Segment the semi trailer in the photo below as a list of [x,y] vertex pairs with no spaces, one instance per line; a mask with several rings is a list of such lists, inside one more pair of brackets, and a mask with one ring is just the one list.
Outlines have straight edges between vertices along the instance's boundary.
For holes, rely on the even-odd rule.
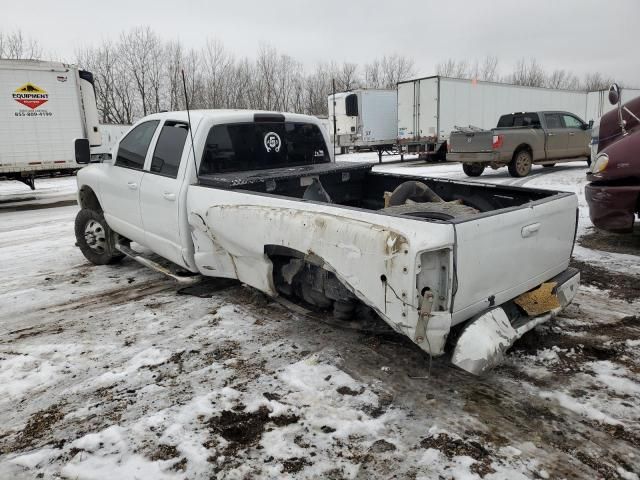
[[102,142],[92,74],[73,65],[56,62],[33,60],[0,60],[0,178],[22,181],[34,190],[34,178],[42,173],[69,172],[78,169],[73,150],[73,139],[87,138],[91,147],[98,147]]
[[396,128],[397,113],[396,90],[392,89],[357,89],[350,91],[332,94],[328,96],[329,130],[332,141],[335,135],[335,146],[340,148],[341,153],[351,149],[365,149],[376,150],[380,153],[385,150],[391,149],[396,143],[397,126]]

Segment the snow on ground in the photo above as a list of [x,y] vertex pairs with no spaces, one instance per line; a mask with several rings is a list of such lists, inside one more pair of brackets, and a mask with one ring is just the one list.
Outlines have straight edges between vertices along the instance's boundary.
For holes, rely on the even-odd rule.
[[[430,370],[428,357],[402,337],[344,330],[290,312],[247,287],[234,286],[214,292],[210,298],[180,295],[171,281],[130,261],[100,268],[89,264],[74,245],[73,220],[77,206],[0,210],[0,478],[138,479],[247,478],[457,478],[515,479],[524,478],[637,478],[640,473],[640,301],[616,298],[616,285],[606,292],[585,284],[572,304],[557,319],[530,332],[512,349],[504,365],[480,379],[451,367],[446,358],[434,359]],[[503,171],[489,171],[478,180],[575,191],[580,197],[580,235],[591,235],[583,194],[585,165],[570,164],[549,170],[535,167],[531,178],[514,180]],[[638,252],[607,252],[577,246],[576,256],[605,268],[597,271],[628,280],[637,279]],[[410,164],[386,164],[376,168],[408,174],[465,178],[459,165]],[[70,177],[47,180],[50,200],[74,193]],[[0,197],[16,195],[13,184],[0,184]]]
[[49,204],[55,202],[62,202],[75,199],[75,195],[77,191],[76,180],[75,176],[63,176],[65,177],[39,178],[35,179],[36,190],[31,190],[28,186],[21,182],[15,181],[2,181],[0,184],[0,205],[4,204],[5,208],[11,206],[14,202],[27,201],[31,204]]

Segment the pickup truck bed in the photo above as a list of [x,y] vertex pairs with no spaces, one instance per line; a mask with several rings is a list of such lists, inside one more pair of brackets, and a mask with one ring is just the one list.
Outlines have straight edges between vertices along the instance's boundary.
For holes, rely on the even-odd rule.
[[[188,200],[189,210],[204,220],[205,230],[218,240],[217,251],[234,251],[247,226],[261,239],[246,238],[249,242],[227,267],[217,272],[234,277],[238,273],[241,280],[264,291],[277,294],[276,290],[255,274],[256,263],[264,259],[263,271],[269,271],[269,260],[264,258],[264,245],[278,245],[306,254],[312,251],[343,276],[351,286],[369,300],[376,297],[376,310],[395,325],[400,324],[389,311],[389,301],[385,302],[380,276],[395,271],[399,278],[391,286],[404,284],[403,276],[418,277],[421,261],[405,261],[400,269],[397,257],[420,258],[421,253],[436,249],[446,250],[456,268],[451,280],[458,285],[450,301],[441,304],[452,313],[452,325],[462,322],[482,311],[511,299],[567,269],[575,233],[577,214],[576,196],[569,193],[372,172],[369,164],[341,164],[337,163],[257,172],[247,175],[230,174],[201,176],[198,187],[190,188]],[[446,201],[458,200],[477,209],[477,213],[443,219],[393,213],[384,209],[384,194],[409,181],[423,182]],[[334,203],[328,203],[301,199],[311,177],[317,177]],[[380,236],[368,251],[359,246],[363,228]],[[196,254],[196,262],[201,268],[213,262],[212,257]],[[232,235],[229,229],[230,219],[242,217]],[[327,225],[341,232],[327,241]],[[386,249],[390,234],[395,235],[397,244],[390,250]],[[281,232],[291,232],[283,239]]]

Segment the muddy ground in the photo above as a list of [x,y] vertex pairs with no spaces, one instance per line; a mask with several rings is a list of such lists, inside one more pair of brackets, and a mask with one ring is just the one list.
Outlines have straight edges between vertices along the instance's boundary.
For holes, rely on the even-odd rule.
[[[0,282],[0,471],[7,478],[176,478],[399,478],[500,478],[637,479],[640,474],[640,277],[577,259],[572,263],[583,271],[583,284],[573,304],[553,321],[530,332],[513,347],[504,364],[485,377],[474,377],[451,366],[446,357],[431,359],[406,339],[374,327],[362,332],[293,313],[255,291],[237,284],[221,285],[197,296],[179,294],[173,283],[129,260],[117,266],[90,266],[74,246],[72,229],[75,206],[0,213],[0,257],[4,271]],[[639,254],[626,246],[624,261]]]

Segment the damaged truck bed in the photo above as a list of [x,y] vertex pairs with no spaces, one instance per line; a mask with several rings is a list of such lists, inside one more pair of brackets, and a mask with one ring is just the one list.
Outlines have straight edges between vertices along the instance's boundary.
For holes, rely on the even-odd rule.
[[499,363],[505,350],[524,333],[555,315],[575,297],[580,273],[568,267],[576,232],[578,202],[574,194],[371,172],[371,164],[335,164],[317,118],[300,115],[243,111],[200,111],[192,113],[190,123],[185,112],[156,113],[138,122],[114,149],[113,161],[85,168],[78,174],[80,211],[76,220],[78,244],[89,260],[99,264],[112,262],[131,252],[129,242],[139,243],[186,270],[208,276],[237,279],[269,295],[282,297],[309,309],[333,315],[337,320],[356,320],[374,314],[433,356],[444,354],[446,345],[452,344],[452,363],[479,375]]

